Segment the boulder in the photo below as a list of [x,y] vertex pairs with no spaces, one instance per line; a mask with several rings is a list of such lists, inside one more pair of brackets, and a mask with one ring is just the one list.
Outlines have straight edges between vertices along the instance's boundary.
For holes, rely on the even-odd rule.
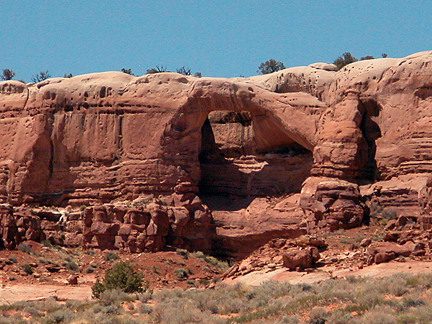
[[410,241],[402,245],[392,242],[379,242],[374,244],[369,247],[367,253],[373,257],[375,263],[380,263],[389,261],[399,256],[407,257],[411,255],[415,250],[419,251],[424,249],[424,245],[419,245]]
[[78,285],[78,275],[71,275],[66,279],[66,283],[69,285]]
[[303,270],[307,268],[310,268],[319,260],[320,256],[316,247],[310,247],[302,249],[294,248],[288,251],[283,254],[283,266],[288,268],[291,270]]

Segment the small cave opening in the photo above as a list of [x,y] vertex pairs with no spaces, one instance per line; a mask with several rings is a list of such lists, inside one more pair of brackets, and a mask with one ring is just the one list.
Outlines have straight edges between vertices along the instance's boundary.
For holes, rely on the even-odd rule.
[[[311,152],[290,139],[281,144],[270,138],[269,143],[277,142],[277,146],[260,147],[256,140],[256,123],[259,122],[251,112],[245,111],[212,111],[202,126],[202,143],[199,157],[201,169],[201,180],[199,184],[200,195],[227,195],[247,198],[275,196],[299,192],[303,182],[310,174],[313,162],[313,157]],[[273,133],[269,132],[266,136],[270,137],[279,135],[277,131]]]

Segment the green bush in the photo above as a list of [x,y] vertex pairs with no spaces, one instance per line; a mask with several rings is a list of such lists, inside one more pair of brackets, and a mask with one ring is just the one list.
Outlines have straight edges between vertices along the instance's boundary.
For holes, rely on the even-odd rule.
[[181,280],[186,278],[188,277],[188,273],[185,269],[181,268],[176,268],[174,271],[174,275],[178,277],[177,278]]
[[345,52],[334,61],[333,64],[334,64],[339,68],[337,69],[342,69],[343,67],[347,65],[358,61],[358,59],[353,56],[350,52]]
[[52,247],[52,243],[48,240],[43,240],[41,243],[43,247]]
[[101,293],[107,290],[119,289],[127,293],[139,292],[139,293],[144,291],[148,284],[144,285],[143,279],[143,275],[135,272],[133,267],[130,263],[126,262],[118,262],[114,267],[107,271],[104,278],[102,282],[98,279],[92,287],[92,296],[97,299],[100,298]]
[[113,252],[107,252],[105,255],[105,260],[108,261],[114,261],[119,259],[119,255],[118,257],[117,253]]
[[29,263],[24,263],[22,266],[22,268],[24,271],[25,272],[29,275],[33,274],[33,270]]
[[387,219],[385,220],[389,220],[396,219],[397,218],[397,214],[395,210],[392,208],[385,208],[382,213],[382,218]]
[[177,254],[182,256],[183,258],[187,260],[189,257],[189,251],[188,251],[185,249],[177,249],[176,252]]
[[71,310],[65,309],[67,310],[61,309],[56,311],[46,316],[46,323],[66,323],[72,321],[72,320],[75,316],[73,312]]
[[257,72],[261,73],[262,74],[267,74],[279,71],[285,69],[285,67],[283,63],[274,59],[271,59],[267,61],[260,64],[260,65]]
[[78,266],[74,261],[69,261],[71,262],[67,262],[65,266],[66,266],[66,268],[72,271],[78,271],[79,267]]
[[18,245],[18,250],[21,250],[19,251],[24,252],[30,254],[31,250],[31,246],[32,247],[29,243],[23,242]]

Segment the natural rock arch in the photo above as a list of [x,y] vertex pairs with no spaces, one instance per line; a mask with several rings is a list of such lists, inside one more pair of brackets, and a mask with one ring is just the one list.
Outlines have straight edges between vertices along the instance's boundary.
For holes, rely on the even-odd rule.
[[254,133],[254,144],[258,151],[300,145],[311,151],[314,147],[316,124],[321,112],[327,106],[307,93],[278,94],[241,80],[187,77],[173,73],[165,73],[135,77],[116,72],[107,72],[80,76],[68,79],[58,78],[27,86],[15,81],[3,82],[1,121],[3,143],[15,143],[4,148],[0,158],[6,166],[2,190],[5,199],[15,204],[30,202],[91,204],[97,201],[106,202],[119,198],[133,199],[141,193],[171,193],[178,183],[183,183],[190,191],[197,192],[200,179],[201,130],[210,112],[219,110],[246,111],[253,115]]
[[[231,194],[242,196],[272,195],[299,191],[301,184],[307,177],[312,164],[312,156],[309,152],[313,150],[318,116],[310,111],[325,110],[325,105],[313,97],[304,93],[277,94],[243,82],[219,79],[195,80],[187,101],[168,125],[164,133],[169,151],[174,147],[188,154],[192,152],[193,163],[199,166],[202,172],[198,182],[193,178],[193,183],[200,183],[200,193]],[[247,130],[249,143],[244,154],[224,157],[216,146],[213,130],[208,116],[218,112],[223,115],[212,119],[231,118],[237,126],[225,129],[230,133],[220,140],[227,140],[227,136],[236,137],[235,133],[242,133],[246,128],[235,120],[239,116],[248,116]],[[303,153],[302,159],[295,156]],[[242,143],[238,143],[242,151]]]

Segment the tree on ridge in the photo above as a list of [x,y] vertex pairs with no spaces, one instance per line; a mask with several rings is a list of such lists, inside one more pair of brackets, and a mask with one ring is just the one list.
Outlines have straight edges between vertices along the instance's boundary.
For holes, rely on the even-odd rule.
[[51,76],[48,71],[47,69],[46,71],[42,71],[38,74],[36,75],[31,77],[31,79],[33,83],[37,83],[45,80],[50,78]]
[[339,56],[333,63],[334,64],[338,67],[339,70],[343,68],[343,67],[347,65],[358,61],[358,59],[353,56],[350,52],[346,52],[341,55],[343,56]]
[[279,71],[280,70],[285,69],[285,67],[283,63],[274,59],[271,59],[267,61],[260,64],[257,71],[258,72],[262,74],[267,74]]
[[9,69],[3,69],[2,75],[0,77],[1,79],[6,81],[8,80],[12,80],[15,75],[16,75],[14,71]]

